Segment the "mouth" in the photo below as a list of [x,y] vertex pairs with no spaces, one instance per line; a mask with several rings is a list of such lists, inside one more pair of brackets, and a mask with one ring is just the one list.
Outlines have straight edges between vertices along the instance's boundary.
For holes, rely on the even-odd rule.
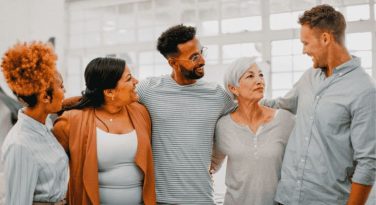
[[264,88],[263,87],[259,87],[259,88],[254,89],[254,91],[259,91],[263,92],[264,90]]
[[199,67],[195,69],[197,71],[195,72],[203,73],[204,71],[204,66],[200,66],[202,67]]

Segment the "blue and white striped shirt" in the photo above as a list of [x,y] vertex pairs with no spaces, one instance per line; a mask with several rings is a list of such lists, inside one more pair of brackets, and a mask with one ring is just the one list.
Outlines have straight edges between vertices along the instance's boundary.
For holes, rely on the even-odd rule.
[[2,147],[2,161],[4,165],[5,191],[6,205],[31,205],[33,201],[42,202],[56,202],[65,198],[69,178],[68,159],[64,150],[53,135],[51,131],[44,125],[30,117],[26,115],[20,110],[18,114],[18,121],[8,134]]
[[168,75],[164,76],[149,78],[139,83],[138,87],[138,92],[140,96],[140,102],[144,104],[149,110],[152,122],[152,144],[156,181],[157,202],[161,203],[176,204],[214,204],[212,183],[209,171],[215,126],[217,121],[223,114],[227,113],[234,107],[234,103],[226,92],[218,85],[214,83],[209,83],[199,80],[195,84],[180,86]]

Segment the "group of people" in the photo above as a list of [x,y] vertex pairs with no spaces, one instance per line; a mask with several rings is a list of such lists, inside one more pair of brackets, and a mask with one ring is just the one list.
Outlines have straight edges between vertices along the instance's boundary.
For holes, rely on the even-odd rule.
[[[56,68],[56,56],[49,46],[41,42],[19,43],[5,53],[1,65],[4,76],[10,88],[24,106],[18,113],[18,121],[8,134],[2,147],[2,159],[5,175],[6,205],[58,205],[141,204],[149,205],[190,204],[214,204],[212,177],[227,156],[225,205],[270,205],[275,204],[294,205],[343,204],[354,205],[364,204],[375,180],[376,162],[376,83],[361,67],[359,58],[350,55],[344,44],[346,23],[342,14],[328,5],[320,5],[304,12],[299,19],[304,53],[312,57],[313,68],[307,70],[286,96],[275,99],[264,99],[265,81],[263,72],[264,64],[251,57],[242,57],[231,63],[225,72],[224,89],[219,85],[203,81],[206,48],[201,45],[194,27],[177,25],[165,30],[158,39],[157,49],[166,59],[172,70],[170,75],[148,78],[139,83],[124,60],[115,58],[95,58],[87,66],[84,74],[86,87],[81,96],[65,99],[63,81]],[[59,113],[51,131],[45,124],[49,114]]]

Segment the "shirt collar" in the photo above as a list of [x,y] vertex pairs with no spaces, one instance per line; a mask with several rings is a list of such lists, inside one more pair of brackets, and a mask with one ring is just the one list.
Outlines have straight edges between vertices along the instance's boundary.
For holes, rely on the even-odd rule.
[[48,132],[48,130],[47,126],[43,124],[38,121],[27,115],[23,112],[23,109],[19,109],[18,114],[18,122],[19,122],[29,127],[34,130],[39,132],[43,130]]
[[352,55],[352,59],[338,66],[333,70],[333,74],[337,74],[340,76],[346,75],[345,74],[350,72],[359,67],[360,67],[361,63],[361,59],[359,57],[353,56]]

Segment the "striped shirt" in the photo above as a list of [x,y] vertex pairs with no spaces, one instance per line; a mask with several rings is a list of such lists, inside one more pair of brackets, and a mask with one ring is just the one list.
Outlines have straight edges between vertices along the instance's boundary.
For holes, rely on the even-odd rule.
[[182,86],[177,84],[168,74],[164,76],[149,78],[139,83],[137,88],[140,96],[140,102],[144,104],[149,110],[152,122],[152,144],[156,181],[157,202],[161,203],[176,204],[214,204],[212,181],[208,170],[210,165],[214,131],[217,120],[224,114],[229,112],[234,106],[233,102],[226,92],[218,85],[213,83],[209,83],[199,80],[194,84]]
[[65,198],[68,182],[68,159],[64,150],[53,135],[51,131],[44,125],[30,117],[26,115],[20,110],[18,114],[18,121],[8,134],[2,147],[2,161],[4,164],[5,189],[6,205],[25,205],[32,204],[33,201],[42,202],[56,202]]

